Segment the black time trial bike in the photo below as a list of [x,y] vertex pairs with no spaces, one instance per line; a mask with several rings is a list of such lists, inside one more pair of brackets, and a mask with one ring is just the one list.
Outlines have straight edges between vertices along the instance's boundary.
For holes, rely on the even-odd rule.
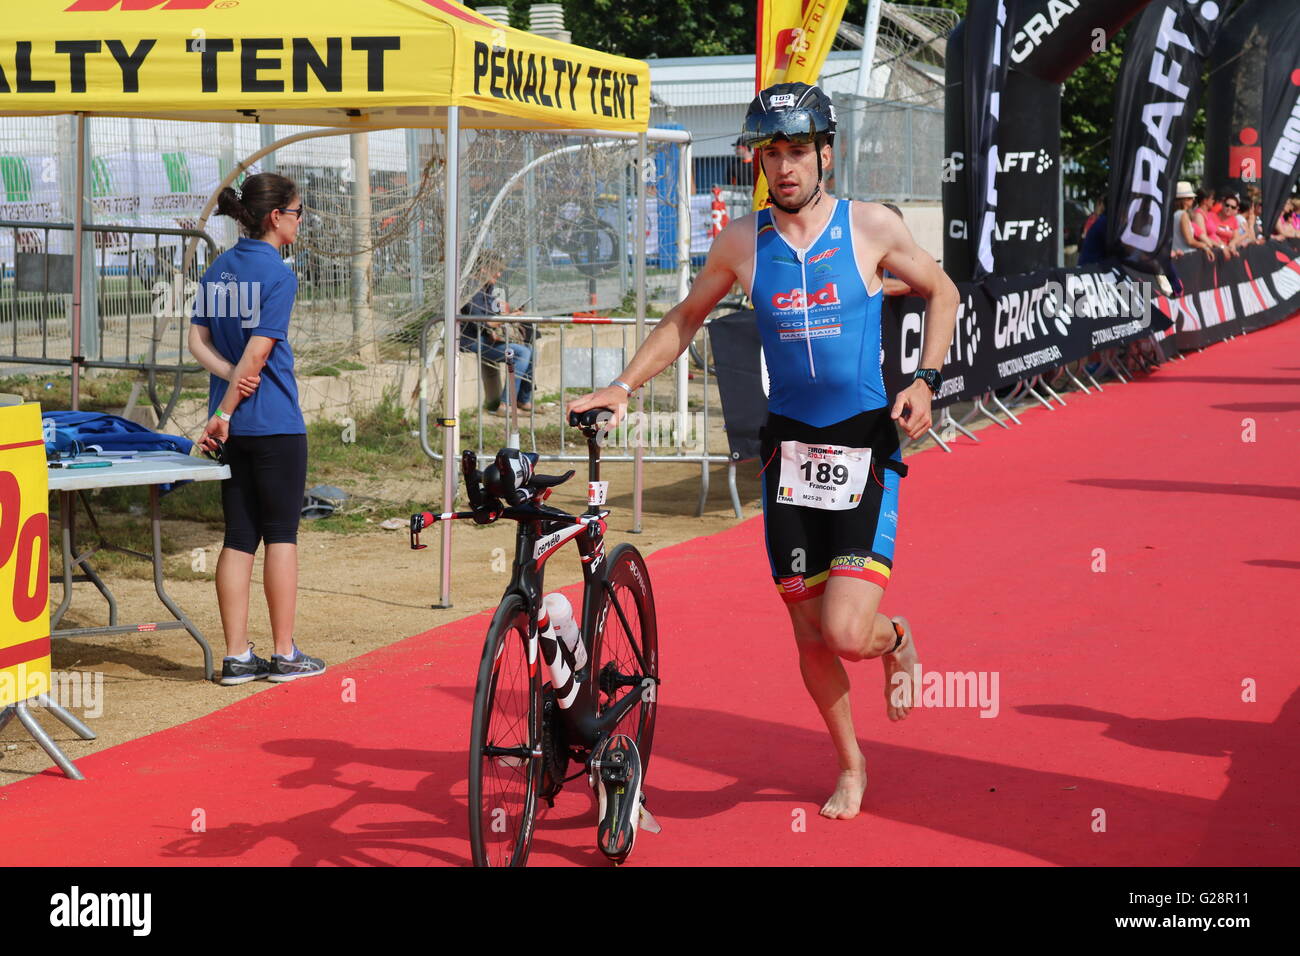
[[[608,510],[603,510],[607,486],[599,477],[601,439],[612,416],[608,409],[593,409],[568,418],[587,438],[589,457],[589,509],[577,516],[543,504],[553,489],[574,476],[572,469],[560,477],[537,474],[537,455],[503,448],[481,472],[474,451],[462,452],[462,471],[471,508],[470,512],[414,514],[410,520],[411,547],[419,549],[419,532],[441,521],[463,519],[485,525],[502,519],[518,521],[513,572],[487,632],[475,688],[469,759],[469,828],[473,862],[479,866],[525,866],[531,847],[539,798],[550,805],[566,783],[585,775],[598,800],[597,848],[610,860],[622,864],[632,850],[638,829],[659,830],[644,803],[643,783],[651,756],[660,678],[655,607],[648,569],[638,549],[624,542],[605,554]],[[567,650],[542,629],[545,562],[568,542],[576,544],[583,566],[582,609],[574,609],[584,654],[565,656],[573,667],[557,691],[551,659]]]

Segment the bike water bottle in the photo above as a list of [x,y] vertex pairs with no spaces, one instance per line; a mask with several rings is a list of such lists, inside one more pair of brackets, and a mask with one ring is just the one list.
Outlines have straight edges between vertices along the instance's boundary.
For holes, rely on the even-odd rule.
[[538,631],[544,668],[544,677],[549,677],[559,705],[563,709],[567,709],[576,697],[578,688],[574,675],[572,656],[564,642],[554,627],[547,608],[549,597],[544,600],[538,623]]
[[580,629],[569,601],[563,594],[553,593],[544,597],[544,605],[549,615],[554,629],[568,651],[572,667],[575,672],[582,669],[587,664],[587,653],[580,636]]

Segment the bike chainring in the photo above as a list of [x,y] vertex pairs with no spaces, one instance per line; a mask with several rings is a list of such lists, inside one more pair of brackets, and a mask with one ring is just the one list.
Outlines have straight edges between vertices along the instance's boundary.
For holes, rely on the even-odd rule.
[[552,690],[548,687],[544,692],[542,720],[542,736],[543,774],[540,795],[550,806],[554,806],[554,798],[562,789],[569,761],[569,757],[564,727],[560,717],[560,708]]

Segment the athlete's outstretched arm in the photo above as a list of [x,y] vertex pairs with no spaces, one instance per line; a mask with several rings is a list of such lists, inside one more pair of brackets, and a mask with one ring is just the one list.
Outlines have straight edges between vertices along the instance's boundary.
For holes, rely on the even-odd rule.
[[[884,250],[880,265],[890,270],[927,301],[923,337],[923,351],[920,368],[941,369],[954,333],[959,296],[955,286],[932,257],[918,246],[901,218],[879,204],[855,203],[853,208],[855,232],[871,236]],[[918,379],[897,395],[892,414],[912,439],[920,438],[931,426],[931,394],[928,386]]]
[[[658,321],[619,378],[635,391],[666,368],[685,351],[711,311],[736,282],[740,263],[752,255],[753,233],[752,221],[747,217],[731,224],[714,240],[704,266],[695,279],[687,297]],[[569,403],[568,411],[577,412],[603,407],[616,409],[616,417],[611,426],[621,420],[629,395],[619,386],[609,386],[580,397]]]

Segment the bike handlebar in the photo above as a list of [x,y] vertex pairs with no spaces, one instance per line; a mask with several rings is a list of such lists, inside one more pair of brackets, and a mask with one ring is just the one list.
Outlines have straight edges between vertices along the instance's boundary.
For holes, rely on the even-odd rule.
[[[469,449],[462,452],[462,471],[471,509],[467,512],[443,513],[422,512],[412,515],[409,522],[411,548],[423,551],[427,546],[419,543],[419,533],[439,521],[472,519],[476,524],[489,524],[503,517],[519,520],[547,519],[579,522],[579,517],[540,505],[551,489],[569,480],[575,473],[572,469],[560,476],[542,475],[532,471],[539,457],[534,453],[521,453],[515,449],[501,449],[484,472],[479,470],[477,453]],[[599,460],[599,436],[607,430],[615,412],[608,408],[593,408],[580,412],[569,412],[568,423],[580,429],[587,438],[592,461],[593,481]],[[594,506],[587,514],[596,514]]]

